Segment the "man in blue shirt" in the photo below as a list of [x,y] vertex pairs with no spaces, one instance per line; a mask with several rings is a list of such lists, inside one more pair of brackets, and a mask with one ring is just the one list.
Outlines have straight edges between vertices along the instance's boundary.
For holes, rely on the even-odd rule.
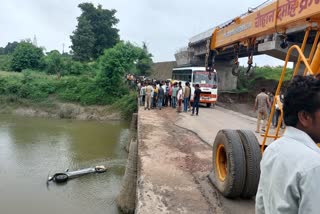
[[320,192],[318,184],[320,180],[320,150],[315,143],[320,142],[320,81],[312,76],[296,76],[290,85],[284,98],[284,122],[288,126],[283,136],[268,146],[264,153],[261,163],[261,173],[256,200],[256,214],[262,213],[273,214],[279,213],[284,214],[314,214],[320,212]]

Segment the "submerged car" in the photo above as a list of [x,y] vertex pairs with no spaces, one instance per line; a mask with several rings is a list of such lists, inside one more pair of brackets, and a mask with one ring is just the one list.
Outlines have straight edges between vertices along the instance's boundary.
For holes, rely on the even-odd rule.
[[102,173],[107,171],[107,168],[104,166],[94,166],[96,167],[92,167],[78,170],[74,171],[69,171],[69,169],[68,169],[64,172],[56,173],[52,176],[49,176],[47,180],[47,182],[53,181],[57,183],[62,183],[67,181],[70,179],[84,175],[94,173]]

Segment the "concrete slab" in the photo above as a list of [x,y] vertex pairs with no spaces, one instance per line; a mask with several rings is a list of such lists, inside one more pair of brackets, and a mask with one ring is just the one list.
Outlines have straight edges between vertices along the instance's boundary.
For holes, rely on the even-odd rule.
[[249,214],[254,213],[254,199],[248,200],[237,199],[233,200],[227,199],[222,196],[209,181],[208,176],[212,170],[212,146],[215,135],[222,128],[237,129],[245,129],[254,130],[256,119],[228,110],[218,107],[214,109],[204,108],[200,108],[200,112],[199,116],[191,116],[190,112],[186,113],[178,113],[173,109],[169,107],[162,110],[147,110],[139,109],[138,126],[138,136],[139,140],[138,149],[138,172],[137,195],[136,213],[229,213],[244,213]]
[[[205,142],[212,146],[214,141],[215,137],[219,130],[224,129],[246,129],[254,131],[256,126],[256,119],[239,113],[216,106],[215,108],[199,108],[199,116],[191,116],[190,112],[186,113],[181,113],[177,121],[176,120],[176,125],[194,132]],[[257,134],[255,135],[258,137],[260,136]]]
[[[202,140],[212,146],[214,141],[215,137],[219,130],[224,129],[245,129],[255,131],[257,119],[234,111],[228,110],[218,106],[214,108],[199,108],[199,116],[191,116],[190,112],[186,113],[181,113],[178,118],[175,124],[180,127],[187,129],[193,132],[199,136]],[[260,135],[264,133],[256,133],[255,134],[261,144],[263,137]],[[273,139],[268,139],[267,145],[271,143]],[[270,131],[273,133],[274,129]]]
[[207,176],[211,169],[211,148],[200,140],[195,134],[174,125],[177,114],[172,108],[166,108],[162,110],[156,110],[146,111],[140,108],[138,118],[138,165],[137,192],[136,213],[142,214],[173,213],[225,213],[219,203],[219,195],[216,190],[212,188],[207,178]]

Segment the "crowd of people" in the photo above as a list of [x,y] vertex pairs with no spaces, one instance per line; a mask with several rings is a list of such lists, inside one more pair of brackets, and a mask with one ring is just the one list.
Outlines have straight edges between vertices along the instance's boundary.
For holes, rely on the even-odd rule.
[[[165,107],[171,107],[177,109],[177,112],[187,112],[192,111],[192,117],[196,113],[197,116],[199,113],[199,107],[200,95],[201,91],[198,84],[195,85],[195,90],[191,107],[191,90],[190,83],[186,82],[184,87],[182,87],[182,82],[170,81],[171,80],[163,81],[148,80],[142,81],[136,81],[137,89],[139,95],[140,105],[144,107],[145,110],[158,109],[160,110]],[[181,108],[183,103],[183,109]]]

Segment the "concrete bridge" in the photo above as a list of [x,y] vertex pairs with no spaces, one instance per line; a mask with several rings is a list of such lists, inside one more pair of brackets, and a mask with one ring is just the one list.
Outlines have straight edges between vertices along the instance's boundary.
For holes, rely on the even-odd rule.
[[[260,55],[264,54],[281,60],[285,59],[288,49],[293,45],[297,45],[301,46],[305,33],[305,29],[309,26],[303,26],[301,27],[293,28],[286,31],[288,46],[287,48],[281,48],[280,45],[283,41],[283,36],[276,33],[257,38],[256,45],[253,50],[253,55]],[[190,38],[188,46],[179,50],[175,55],[176,61],[178,66],[185,66],[189,65],[198,66],[205,66],[205,57],[207,49],[207,45],[215,28],[212,28],[204,32]],[[215,61],[215,68],[218,72],[219,78],[219,90],[231,90],[236,88],[237,81],[237,77],[232,75],[231,70],[233,65],[233,61],[235,57],[234,50],[232,46],[227,47],[216,56]],[[308,56],[317,32],[311,30],[305,50],[306,57]],[[239,58],[248,57],[249,53],[246,47],[240,45],[239,50]],[[297,52],[294,52],[288,61],[295,62],[298,60]],[[305,67],[301,65],[298,71],[303,71]]]

